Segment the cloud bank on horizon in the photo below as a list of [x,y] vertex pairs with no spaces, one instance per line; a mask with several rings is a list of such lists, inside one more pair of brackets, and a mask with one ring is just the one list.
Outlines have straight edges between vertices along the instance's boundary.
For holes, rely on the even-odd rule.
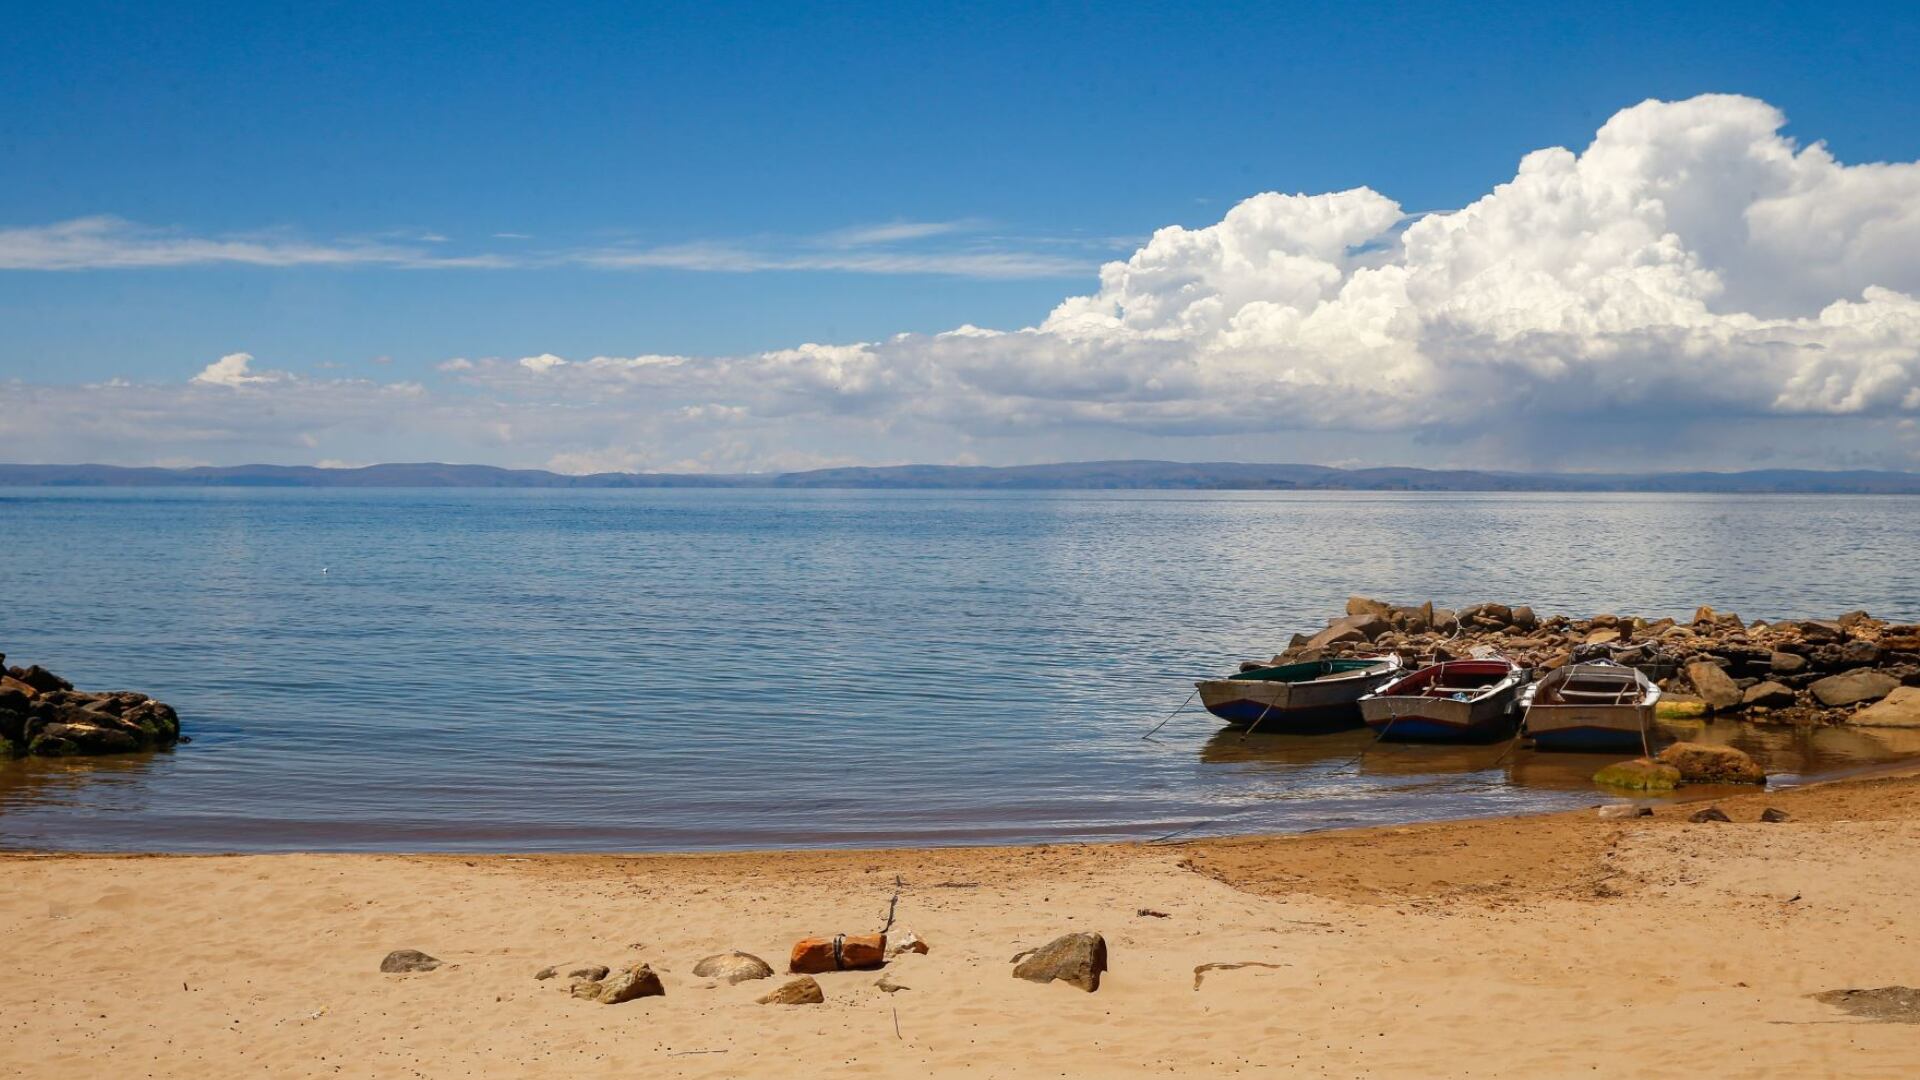
[[370,460],[368,450],[421,447],[433,456],[588,471],[639,468],[737,470],[862,461],[1012,461],[1097,456],[1214,456],[1342,462],[1524,466],[1920,466],[1920,162],[1847,165],[1781,134],[1785,115],[1752,97],[1709,95],[1676,102],[1647,101],[1614,114],[1581,153],[1555,147],[1526,154],[1513,177],[1463,209],[1415,215],[1370,187],[1315,195],[1255,194],[1205,228],[1164,227],[1128,259],[1104,265],[1096,292],[1064,299],[1040,325],[1007,332],[977,328],[715,358],[658,355],[448,360],[434,385],[311,378],[260,368],[239,352],[217,360],[186,385],[17,386],[35,406],[0,416],[0,445],[11,460],[235,460],[242,458]]

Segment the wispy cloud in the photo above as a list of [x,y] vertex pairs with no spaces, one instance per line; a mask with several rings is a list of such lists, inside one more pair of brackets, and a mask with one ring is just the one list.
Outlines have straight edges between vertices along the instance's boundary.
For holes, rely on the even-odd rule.
[[318,242],[277,233],[261,233],[200,236],[181,230],[145,226],[104,214],[46,225],[0,228],[0,270],[69,271],[103,269],[153,269],[226,264],[265,267],[384,265],[399,268],[499,268],[507,261],[488,254],[449,256],[408,245],[379,240]]
[[175,228],[158,228],[103,215],[40,225],[0,228],[0,271],[149,270],[206,266],[385,268],[413,270],[545,270],[570,267],[617,271],[672,270],[703,273],[832,272],[884,275],[940,275],[977,278],[1055,278],[1087,274],[1097,266],[1099,253],[1065,254],[1055,241],[977,235],[982,224],[972,221],[917,222],[899,221],[850,227],[812,235],[646,245],[586,246],[526,251],[527,234],[495,233],[490,239],[516,241],[514,253],[480,250],[461,253],[447,235],[419,230],[391,231],[366,237],[318,242],[283,231],[206,235]]

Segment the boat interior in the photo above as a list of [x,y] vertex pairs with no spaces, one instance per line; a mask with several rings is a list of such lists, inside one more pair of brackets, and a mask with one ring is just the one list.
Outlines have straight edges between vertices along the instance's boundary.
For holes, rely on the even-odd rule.
[[1458,661],[1425,669],[1403,680],[1388,691],[1395,696],[1451,697],[1457,694],[1477,694],[1513,675],[1513,669],[1503,661]]
[[1585,670],[1574,671],[1561,678],[1544,680],[1535,691],[1534,705],[1624,705],[1637,703],[1643,694],[1642,683],[1632,670],[1624,669],[1618,672]]

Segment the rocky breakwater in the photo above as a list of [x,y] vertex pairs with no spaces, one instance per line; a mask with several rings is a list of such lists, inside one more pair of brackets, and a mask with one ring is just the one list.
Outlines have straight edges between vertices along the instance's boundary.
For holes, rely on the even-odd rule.
[[1346,612],[1318,633],[1298,635],[1271,663],[1394,652],[1411,665],[1461,658],[1489,648],[1541,673],[1578,661],[1605,659],[1644,670],[1664,690],[1663,711],[1669,715],[1736,714],[1750,720],[1773,723],[1920,726],[1920,624],[1892,623],[1857,610],[1831,619],[1747,620],[1703,606],[1685,620],[1604,613],[1586,617],[1538,614],[1530,607],[1487,602],[1453,610],[1426,603],[1411,607],[1358,596],[1349,599]]
[[39,666],[6,667],[4,653],[0,656],[0,730],[0,757],[96,755],[168,748],[180,741],[180,724],[175,709],[142,693],[130,691],[90,692],[75,690],[71,682]]

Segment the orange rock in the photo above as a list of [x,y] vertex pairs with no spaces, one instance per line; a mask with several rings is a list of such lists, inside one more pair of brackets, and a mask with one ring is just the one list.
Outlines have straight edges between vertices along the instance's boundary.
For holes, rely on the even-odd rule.
[[789,972],[800,974],[812,974],[832,971],[880,967],[885,962],[886,934],[842,935],[832,938],[809,937],[796,942],[790,956]]
[[20,692],[30,699],[38,696],[39,691],[30,685],[8,675],[0,674],[0,688],[11,689]]

